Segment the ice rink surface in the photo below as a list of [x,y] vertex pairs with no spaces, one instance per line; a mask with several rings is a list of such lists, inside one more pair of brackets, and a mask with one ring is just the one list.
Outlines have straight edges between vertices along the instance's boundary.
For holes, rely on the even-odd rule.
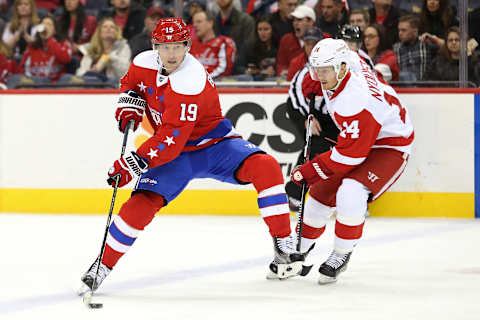
[[271,241],[261,217],[183,216],[157,216],[140,236],[130,251],[120,261],[94,297],[94,302],[104,303],[104,309],[88,310],[74,291],[78,287],[80,275],[89,267],[100,248],[107,216],[42,215],[0,214],[1,264],[0,319],[176,319],[268,320],[279,319],[340,319],[437,320],[480,319],[480,221],[447,219],[392,219],[371,217],[367,219],[362,240],[352,255],[347,271],[341,275],[337,283],[324,286],[317,285],[318,267],[330,253],[333,243],[333,220],[308,260],[316,265],[307,277],[299,277],[283,281],[267,281],[265,277],[273,252]]

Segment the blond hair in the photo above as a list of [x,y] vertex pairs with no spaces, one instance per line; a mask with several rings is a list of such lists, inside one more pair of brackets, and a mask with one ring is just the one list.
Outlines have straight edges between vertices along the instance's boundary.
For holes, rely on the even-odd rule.
[[114,19],[110,17],[106,17],[101,20],[96,29],[91,39],[90,44],[86,52],[92,57],[93,61],[97,61],[101,57],[104,52],[103,42],[100,37],[101,29],[105,22],[110,21],[114,23],[116,31],[116,40],[122,39],[122,31],[119,26],[115,23]]
[[7,59],[11,59],[13,55],[13,53],[10,47],[4,43],[4,42],[0,40],[0,54],[4,55]]
[[[10,27],[10,33],[14,33],[19,29],[20,25],[20,17],[19,17],[17,8],[21,0],[15,0],[13,6],[14,7],[12,19]],[[28,0],[30,5],[31,11],[30,17],[32,25],[35,25],[39,23],[39,18],[38,16],[36,4],[34,0]]]

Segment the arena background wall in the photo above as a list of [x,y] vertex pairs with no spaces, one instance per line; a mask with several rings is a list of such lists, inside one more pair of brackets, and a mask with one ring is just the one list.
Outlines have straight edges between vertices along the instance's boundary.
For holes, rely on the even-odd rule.
[[[112,193],[106,184],[106,172],[120,153],[122,137],[113,118],[117,96],[116,91],[58,91],[16,91],[0,92],[0,212],[101,214],[107,212]],[[408,107],[415,129],[415,144],[406,171],[392,188],[378,200],[370,205],[371,214],[377,216],[406,217],[449,217],[468,218],[479,217],[480,125],[480,91],[458,89],[440,90],[404,89],[399,91],[402,103]],[[243,136],[277,158],[287,179],[302,147],[303,137],[297,133],[285,114],[286,89],[220,89],[220,98],[223,110]],[[193,181],[179,197],[160,212],[164,213],[189,214],[257,215],[256,194],[252,186],[236,186],[205,179]],[[151,128],[144,122],[141,128],[129,136],[129,149],[137,147],[151,134]],[[116,211],[128,197],[131,190],[122,188],[117,199]]]

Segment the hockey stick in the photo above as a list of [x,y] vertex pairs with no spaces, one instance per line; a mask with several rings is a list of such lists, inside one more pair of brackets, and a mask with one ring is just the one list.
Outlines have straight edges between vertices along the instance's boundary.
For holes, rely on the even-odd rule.
[[[304,149],[303,155],[304,159],[304,163],[310,160],[311,145],[312,131],[313,119],[314,117],[312,113],[315,103],[315,93],[310,93],[309,111],[306,134],[306,143]],[[300,210],[298,218],[297,239],[297,251],[300,252],[301,248],[301,237],[303,226],[305,199],[307,190],[307,186],[305,182],[302,185],[301,193],[300,206]]]
[[[312,131],[313,119],[314,117],[312,113],[315,103],[315,94],[311,92],[310,97],[309,109],[309,114],[307,119],[306,142],[303,155],[304,159],[304,163],[310,160],[311,146]],[[307,190],[307,186],[305,182],[302,184],[300,204],[300,211],[298,216],[297,229],[297,244],[296,248],[297,252],[301,252],[301,238],[303,226],[304,212],[306,194]],[[300,272],[300,276],[306,276],[310,271],[313,265],[302,265],[302,269]],[[305,254],[305,257],[313,249],[312,245]]]
[[[95,276],[92,288],[96,288],[96,283],[98,276],[100,264],[103,258],[104,251],[107,237],[112,216],[117,193],[118,189],[118,183],[122,175],[118,174],[113,177],[114,181],[114,188],[109,211],[105,230],[102,244],[101,248],[98,262]],[[91,302],[94,289],[93,289],[86,292],[83,296],[83,301],[86,306],[93,309],[103,308],[103,303],[93,303]],[[127,124],[125,128],[120,158],[124,156],[128,137],[129,130],[133,126],[134,122],[132,119]]]

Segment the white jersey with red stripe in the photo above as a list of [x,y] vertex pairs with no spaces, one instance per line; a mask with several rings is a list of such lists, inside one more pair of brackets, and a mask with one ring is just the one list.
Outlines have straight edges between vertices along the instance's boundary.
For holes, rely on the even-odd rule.
[[332,171],[336,173],[346,173],[362,163],[366,158],[372,148],[389,148],[410,154],[414,137],[413,126],[407,110],[392,87],[378,80],[368,65],[362,58],[358,60],[361,67],[361,73],[353,72],[348,72],[335,91],[323,91],[328,111],[340,131],[337,144],[331,151],[320,155],[322,162]]

